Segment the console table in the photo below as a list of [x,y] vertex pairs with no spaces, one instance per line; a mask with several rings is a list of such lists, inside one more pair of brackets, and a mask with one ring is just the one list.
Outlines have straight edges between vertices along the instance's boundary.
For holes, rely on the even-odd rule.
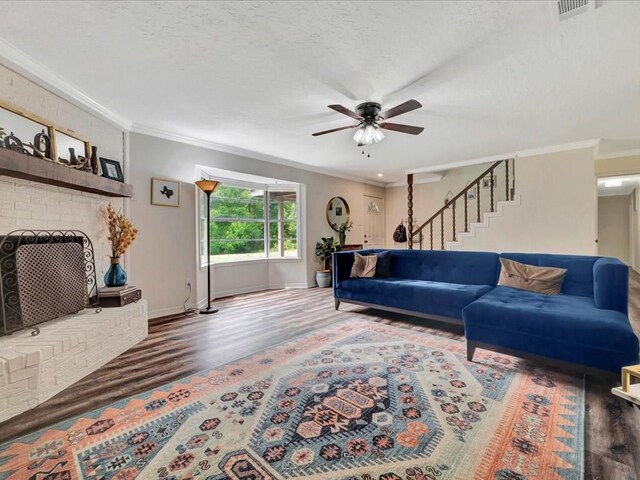
[[340,251],[348,251],[359,250],[363,249],[363,245],[361,244],[347,244],[340,246]]

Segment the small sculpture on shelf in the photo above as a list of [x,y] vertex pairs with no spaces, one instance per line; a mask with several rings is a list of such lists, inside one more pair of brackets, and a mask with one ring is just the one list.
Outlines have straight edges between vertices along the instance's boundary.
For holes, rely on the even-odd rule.
[[33,151],[33,156],[45,159],[51,159],[51,141],[48,134],[46,134],[44,128],[43,130],[35,135],[33,143],[28,145]]
[[30,154],[24,147],[23,142],[11,132],[9,136],[5,136],[3,142],[4,140],[4,147],[11,150],[16,151],[21,153]]
[[78,156],[77,159],[77,163],[76,165],[72,165],[72,168],[82,171],[91,173],[92,172],[90,160],[89,158],[82,156]]

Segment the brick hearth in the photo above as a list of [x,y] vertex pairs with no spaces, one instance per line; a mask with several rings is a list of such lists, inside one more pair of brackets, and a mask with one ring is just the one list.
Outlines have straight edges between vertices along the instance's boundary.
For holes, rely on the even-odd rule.
[[43,402],[108,362],[145,338],[148,332],[147,303],[142,301],[125,307],[104,309],[98,314],[92,308],[75,315],[67,316],[41,325],[41,333],[32,337],[29,329],[0,338],[0,423]]

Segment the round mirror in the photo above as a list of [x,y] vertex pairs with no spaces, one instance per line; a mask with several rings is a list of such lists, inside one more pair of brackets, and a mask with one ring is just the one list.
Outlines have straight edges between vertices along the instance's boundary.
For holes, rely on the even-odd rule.
[[340,197],[332,197],[327,204],[326,213],[327,220],[332,229],[339,232],[340,225],[349,223],[350,217],[350,213],[348,204],[344,198]]

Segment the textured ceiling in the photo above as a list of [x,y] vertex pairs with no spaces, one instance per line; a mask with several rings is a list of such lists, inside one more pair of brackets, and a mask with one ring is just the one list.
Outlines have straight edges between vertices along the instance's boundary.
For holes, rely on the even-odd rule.
[[[599,8],[562,22],[553,20],[548,1],[398,2],[166,2],[4,2],[0,19],[0,37],[40,62],[100,104],[137,124],[375,180],[398,181],[406,170],[434,166],[520,150],[597,138],[640,138],[640,2],[604,0]],[[425,126],[425,131],[416,137],[389,131],[382,143],[366,148],[370,158],[360,152],[348,131],[315,138],[310,133],[350,124],[350,120],[325,107],[336,102],[353,109],[359,101],[378,100],[387,108],[411,98],[416,98],[425,108],[396,118],[397,122]]]

